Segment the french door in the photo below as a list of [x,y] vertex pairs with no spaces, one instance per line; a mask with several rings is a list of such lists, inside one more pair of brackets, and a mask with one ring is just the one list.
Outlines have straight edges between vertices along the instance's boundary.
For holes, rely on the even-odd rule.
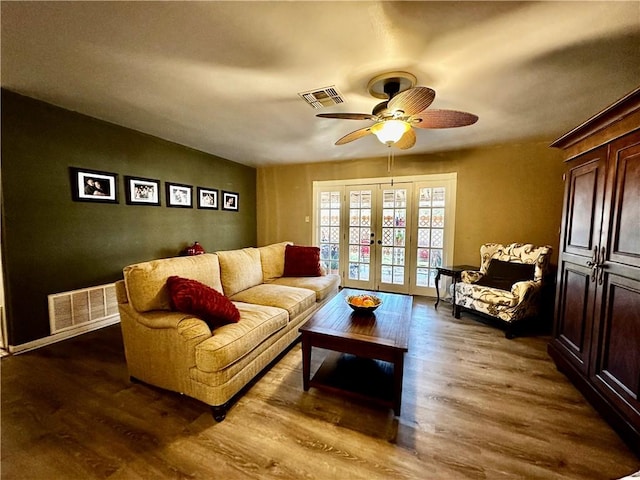
[[408,229],[407,219],[410,206],[411,190],[412,184],[385,184],[346,186],[346,199],[348,215],[347,246],[347,270],[343,279],[344,286],[348,287],[402,293],[408,293],[408,270],[406,266]]
[[326,271],[342,275],[342,286],[369,290],[434,296],[435,292],[434,280],[438,267],[453,259],[453,231],[455,208],[455,174],[413,178],[404,181],[384,182],[367,181],[351,182],[314,182],[315,210],[314,221],[316,236],[313,242],[321,247],[321,260]]

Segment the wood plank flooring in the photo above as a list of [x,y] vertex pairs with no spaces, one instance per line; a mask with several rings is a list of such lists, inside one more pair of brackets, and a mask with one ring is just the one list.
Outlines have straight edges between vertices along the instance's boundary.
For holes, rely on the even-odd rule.
[[[481,323],[471,313],[454,320],[446,303],[436,312],[431,298],[415,298],[409,350],[406,355],[402,415],[395,419],[391,410],[318,390],[302,391],[302,356],[298,343],[231,408],[224,422],[216,424],[205,404],[171,392],[129,382],[118,325],[34,351],[1,359],[1,479],[226,479],[536,479],[583,480],[616,479],[640,470],[640,461],[556,368],[546,353],[547,336],[532,336],[506,340],[502,331]],[[312,373],[320,365],[324,351],[313,352]]]

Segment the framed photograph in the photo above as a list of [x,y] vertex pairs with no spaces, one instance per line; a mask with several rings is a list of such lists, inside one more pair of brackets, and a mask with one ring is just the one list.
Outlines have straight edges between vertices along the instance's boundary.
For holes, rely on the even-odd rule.
[[70,172],[72,195],[73,201],[112,203],[118,203],[118,175],[114,173],[85,169],[74,167],[70,167]]
[[165,182],[166,188],[166,199],[168,207],[187,208],[192,208],[192,186],[180,184]]
[[128,176],[125,176],[126,202],[129,205],[137,205],[160,206],[160,180]]
[[222,210],[239,211],[239,194],[232,192],[222,191]]
[[209,209],[218,210],[218,190],[209,188],[197,187],[197,207],[200,209]]

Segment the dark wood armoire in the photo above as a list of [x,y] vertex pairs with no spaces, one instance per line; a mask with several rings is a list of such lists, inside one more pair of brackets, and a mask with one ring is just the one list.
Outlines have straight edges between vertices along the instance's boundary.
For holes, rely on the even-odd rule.
[[563,149],[566,157],[565,189],[559,253],[555,315],[553,337],[548,350],[556,364],[616,430],[636,454],[640,456],[640,108],[640,92],[639,88],[555,141],[551,146]]

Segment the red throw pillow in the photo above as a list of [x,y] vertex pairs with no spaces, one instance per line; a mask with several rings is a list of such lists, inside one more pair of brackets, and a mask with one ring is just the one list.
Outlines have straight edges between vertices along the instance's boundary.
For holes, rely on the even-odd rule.
[[172,276],[167,279],[167,286],[169,290],[172,306],[175,310],[194,315],[205,321],[212,330],[217,327],[225,324],[238,322],[240,318],[240,313],[234,304],[225,296],[216,290],[197,281],[176,276]]
[[283,277],[302,277],[321,276],[320,259],[320,247],[287,245],[285,251],[284,272]]

